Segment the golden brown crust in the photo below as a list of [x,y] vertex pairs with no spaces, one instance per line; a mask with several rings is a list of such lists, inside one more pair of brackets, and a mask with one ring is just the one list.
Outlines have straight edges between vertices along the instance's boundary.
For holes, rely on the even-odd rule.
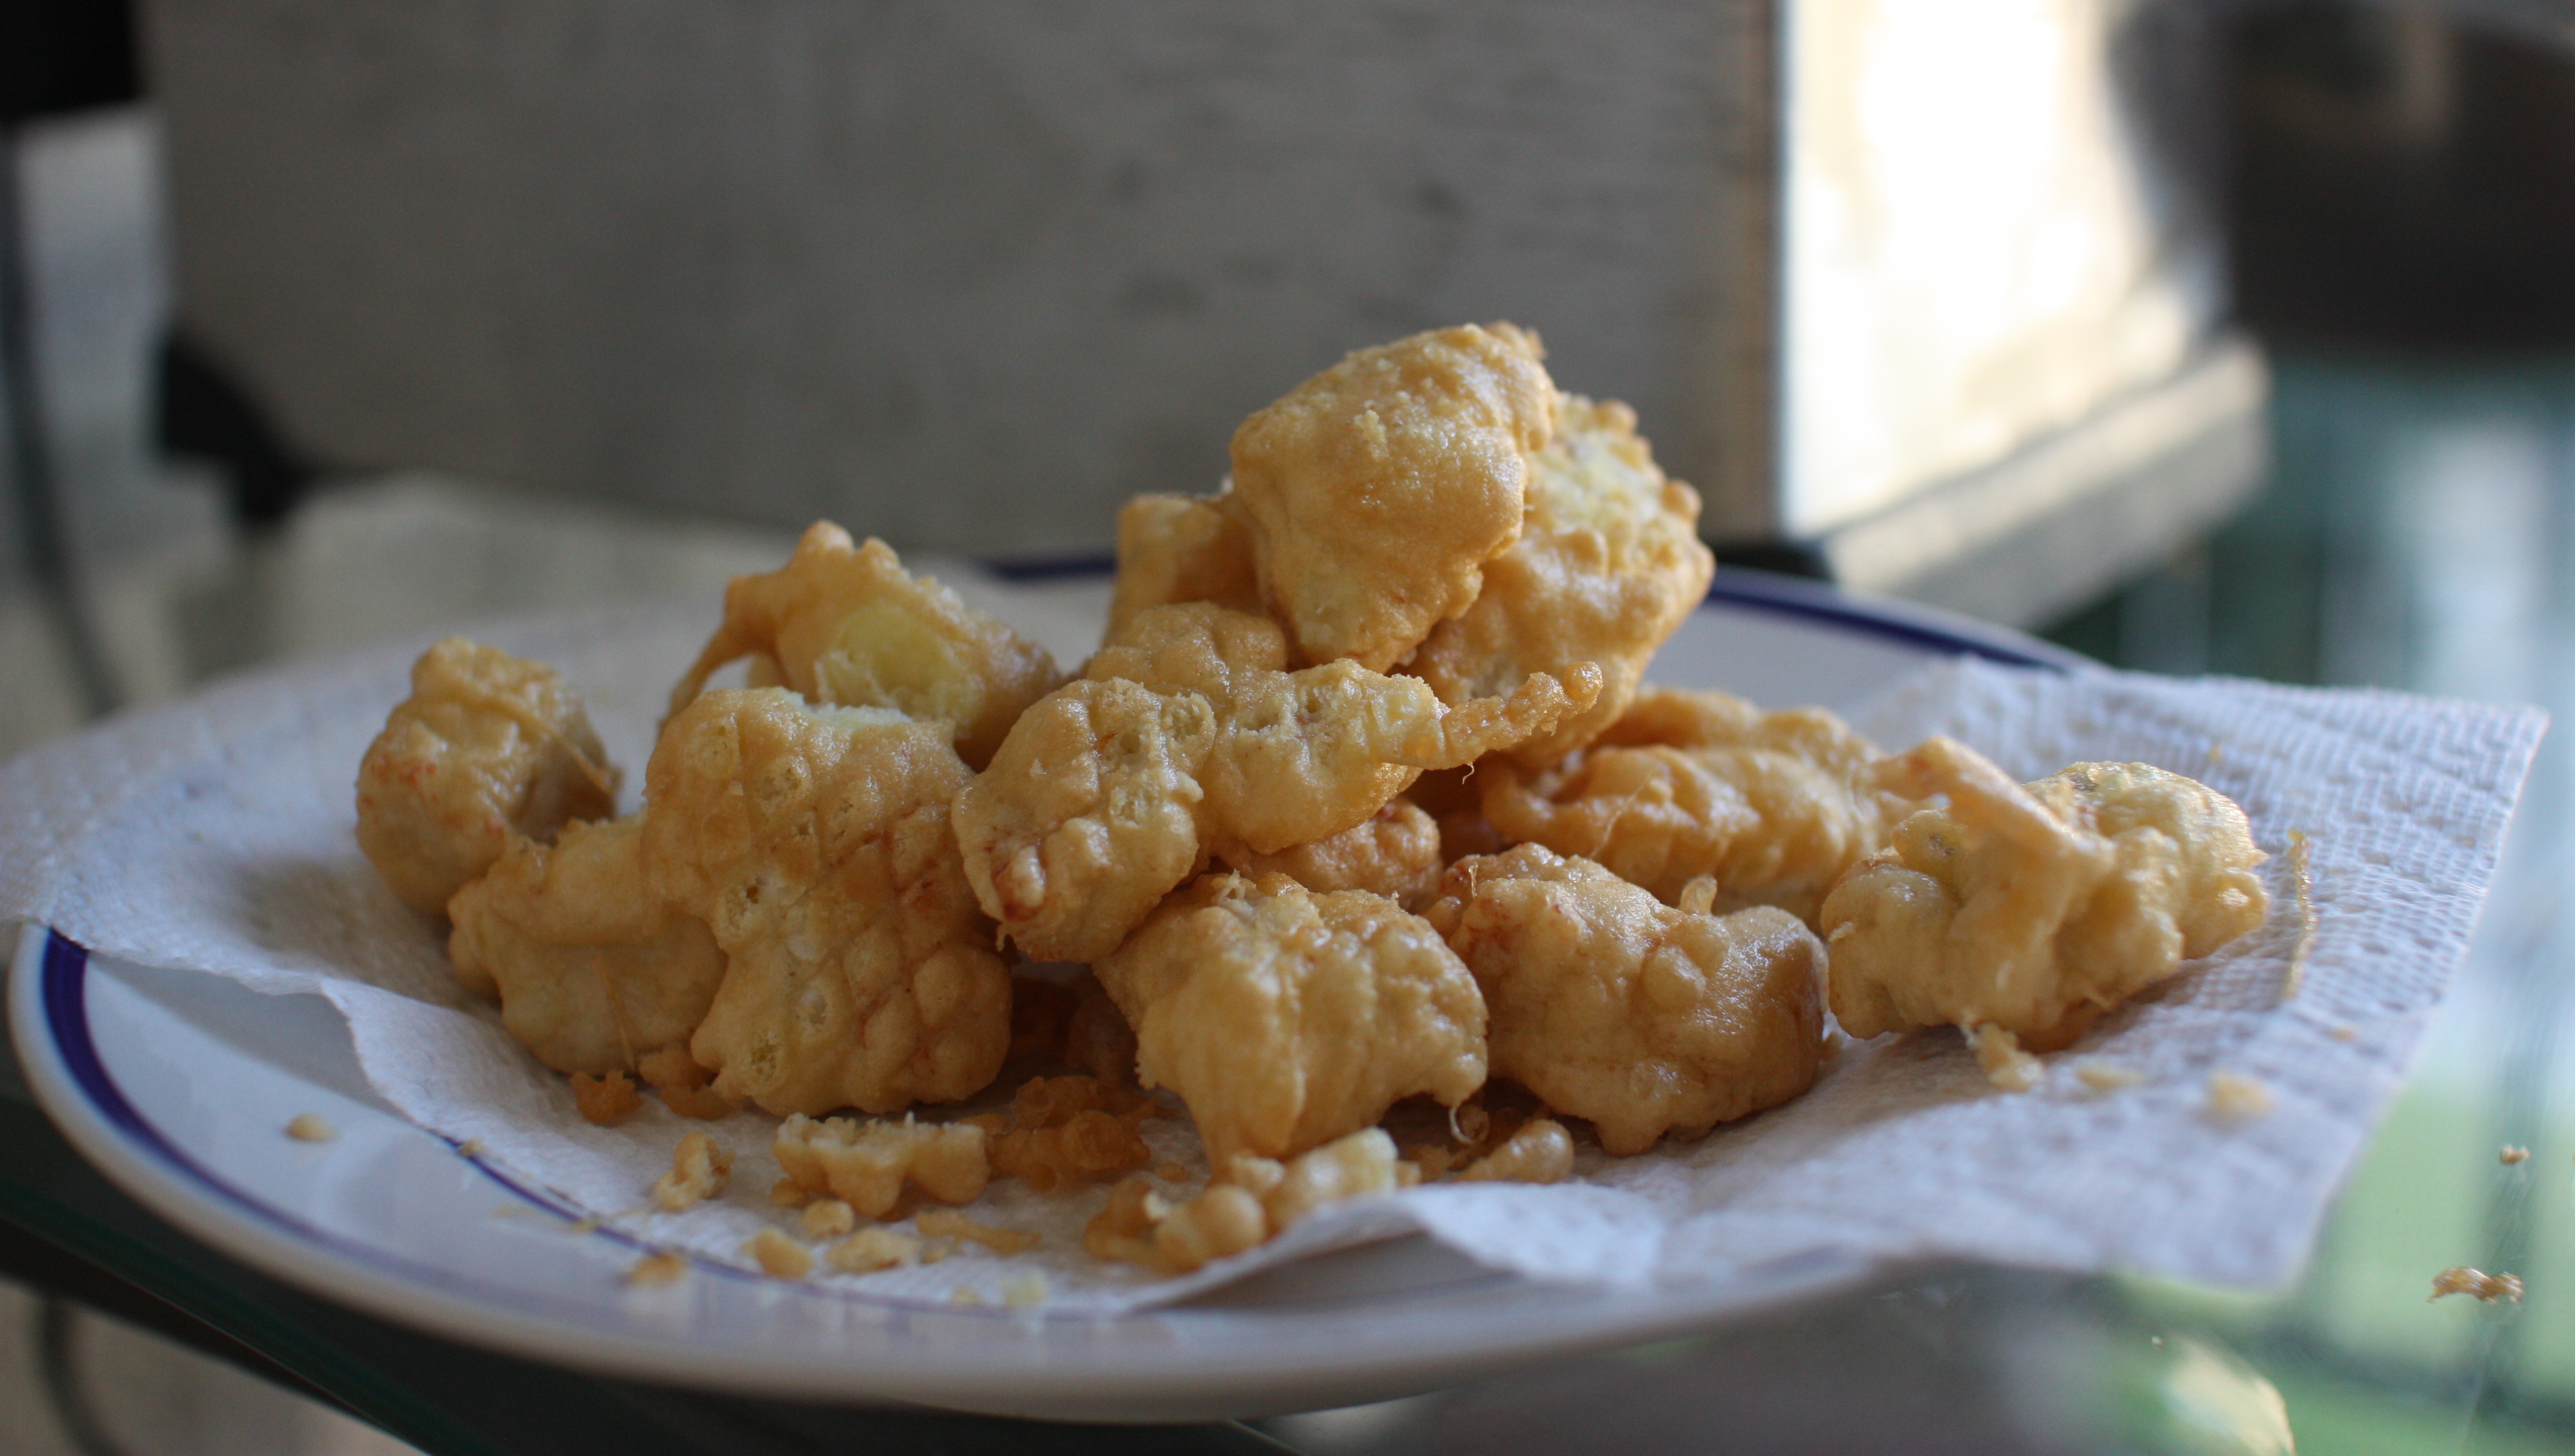
[[935,579],[910,575],[892,549],[876,538],[859,545],[838,525],[820,521],[807,530],[790,561],[777,572],[736,578],[727,589],[724,622],[672,694],[674,714],[698,696],[715,670],[742,657],[755,659],[754,686],[784,686],[819,704],[892,709],[924,723],[945,723],[960,754],[973,766],[982,767],[1022,712],[1064,679],[1050,655],[997,619],[976,610]]
[[1721,916],[1672,908],[1596,864],[1525,843],[1491,858],[1470,858],[1450,867],[1440,899],[1426,913],[1472,970],[1488,1002],[1493,1075],[1517,1080],[1554,1109],[1591,1119],[1604,1149],[1622,1155],[1643,1152],[1668,1130],[1687,1136],[1796,1096],[1812,1084],[1820,1064],[1823,946],[1786,912],[1764,906]]
[[1843,871],[1879,845],[1909,801],[1864,776],[1877,751],[1831,714],[1818,708],[1765,713],[1729,695],[1647,689],[1592,746],[1545,770],[1530,772],[1504,760],[1479,765],[1483,815],[1507,842],[1536,842],[1563,854],[1587,857],[1671,902],[1695,876],[1714,875],[1721,908],[1773,903],[1812,922],[1826,890]]
[[1228,868],[1255,880],[1266,874],[1282,874],[1316,892],[1355,890],[1379,895],[1415,911],[1435,892],[1443,867],[1440,826],[1423,810],[1398,795],[1361,823],[1326,837],[1268,854],[1227,855]]
[[495,985],[509,1031],[549,1066],[564,1072],[637,1068],[641,1056],[694,1033],[724,973],[725,958],[705,924],[650,891],[643,876],[641,816],[568,824],[552,847],[518,836],[488,874],[459,890],[449,903],[451,956],[463,980]]
[[1228,494],[1206,499],[1161,495],[1138,495],[1121,510],[1118,523],[1118,567],[1107,632],[1115,638],[1139,612],[1154,607],[1203,601],[1247,613],[1260,613],[1262,605],[1252,532],[1240,519],[1238,503]]
[[2067,1045],[2102,1011],[2262,922],[2269,900],[2252,867],[2261,861],[2242,811],[2230,799],[2190,779],[2142,764],[2083,763],[2027,785],[2017,784],[1983,756],[1949,738],[1933,738],[1881,766],[1877,775],[1897,792],[1946,800],[1898,823],[1890,846],[1845,873],[1821,907],[1832,950],[1831,997],[1836,1017],[1853,1036],[1941,1023],[2001,1028],[2035,1050]]
[[1438,622],[1465,610],[1479,591],[1483,566],[1510,545],[1520,532],[1529,455],[1547,442],[1553,396],[1535,337],[1507,324],[1439,330],[1353,353],[1246,420],[1232,441],[1234,495],[1252,526],[1263,593],[1278,608],[1303,662],[1348,659],[1382,672],[1411,652]]
[[1190,1109],[1214,1161],[1241,1151],[1285,1158],[1374,1123],[1398,1098],[1424,1092],[1452,1106],[1484,1082],[1483,1007],[1470,975],[1428,924],[1381,897],[1356,892],[1316,894],[1280,875],[1257,882],[1217,873],[1177,895],[1095,972],[1137,1031],[1140,1069],[1148,1085],[1170,1086]]
[[1046,960],[1095,960],[1117,947],[1161,900],[1218,852],[1237,857],[1279,852],[1364,823],[1423,768],[1462,763],[1547,729],[1594,699],[1599,676],[1585,665],[1559,680],[1532,676],[1509,699],[1483,699],[1448,708],[1417,680],[1385,677],[1343,662],[1287,673],[1284,640],[1275,623],[1205,603],[1146,609],[1069,685],[1030,710],[956,805],[959,839],[979,902],[1029,955]]
[[949,822],[949,804],[970,775],[939,726],[918,724],[886,710],[817,708],[782,690],[715,692],[698,699],[667,725],[649,766],[644,860],[654,889],[709,924],[730,965],[689,1050],[717,1075],[717,1090],[779,1113],[821,1114],[847,1105],[878,1113],[973,1095],[995,1076],[1009,1045],[1009,978],[968,885]]
[[1470,608],[1433,628],[1405,666],[1450,704],[1506,691],[1531,673],[1560,674],[1575,663],[1594,663],[1604,675],[1603,691],[1592,708],[1505,755],[1526,768],[1541,768],[1596,738],[1628,706],[1654,653],[1705,596],[1714,568],[1712,555],[1696,536],[1700,502],[1694,491],[1661,475],[1624,404],[1559,395],[1552,439],[1531,457],[1525,522],[1517,542],[1484,566],[1482,587]]
[[[566,822],[614,814],[617,777],[577,696],[552,669],[457,637],[431,647],[412,668],[412,696],[396,707],[361,762],[357,785],[357,838],[370,860],[404,902],[424,914],[439,915],[456,891],[483,874],[506,850],[513,834],[549,841]],[[469,977],[469,985],[487,996],[493,988]]]

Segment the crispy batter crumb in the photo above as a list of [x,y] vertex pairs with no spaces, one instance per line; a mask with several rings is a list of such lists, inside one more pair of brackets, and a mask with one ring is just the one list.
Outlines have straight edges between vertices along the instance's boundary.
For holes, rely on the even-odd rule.
[[683,1137],[674,1152],[672,1170],[655,1181],[650,1191],[654,1205],[664,1211],[678,1212],[722,1191],[731,1165],[731,1156],[703,1132],[692,1132]]
[[1018,1254],[1042,1242],[1040,1235],[1030,1231],[1002,1227],[981,1223],[954,1209],[936,1208],[922,1211],[915,1219],[916,1226],[926,1235],[971,1240],[982,1244],[1002,1255]]
[[1132,1176],[1115,1185],[1105,1207],[1085,1224],[1084,1248],[1098,1258],[1121,1260],[1160,1270],[1161,1258],[1150,1239],[1153,1229],[1169,1215],[1172,1206],[1146,1177]]
[[2349,1043],[2357,1038],[2357,1028],[2346,1024],[2333,1026],[2328,1032],[2329,1037],[2335,1041]]
[[2095,1092],[2109,1092],[2137,1084],[2143,1080],[2143,1074],[2134,1068],[2096,1059],[2088,1059],[2074,1065],[2076,1078],[2088,1089]]
[[685,1257],[677,1253],[664,1251],[648,1254],[628,1269],[623,1276],[626,1284],[636,1287],[664,1286],[677,1283],[689,1274],[689,1264]]
[[1560,1181],[1572,1171],[1573,1143],[1565,1127],[1550,1118],[1535,1118],[1521,1125],[1507,1140],[1457,1173],[1456,1182],[1505,1181],[1546,1184]]
[[2285,1001],[2295,996],[2300,987],[2318,927],[2318,917],[2314,901],[2310,838],[2303,830],[2292,828],[2287,832],[2288,850],[2285,857],[2291,874],[2300,926],[2297,939],[2282,977],[2280,999]]
[[484,1140],[478,1137],[468,1139],[457,1145],[456,1150],[460,1155],[469,1158],[478,1157],[487,1149]]
[[578,1235],[586,1235],[597,1230],[604,1222],[598,1215],[590,1215],[577,1220],[569,1226],[569,1231]]
[[569,1078],[577,1106],[583,1119],[597,1125],[615,1125],[641,1109],[641,1097],[634,1082],[623,1071],[613,1070],[597,1078],[587,1073],[575,1073]]
[[818,1240],[850,1233],[856,1228],[856,1214],[849,1204],[839,1199],[825,1198],[816,1200],[805,1208],[800,1224],[801,1231],[808,1240]]
[[2516,1165],[2529,1160],[2531,1153],[2527,1146],[2508,1144],[2499,1149],[2499,1163],[2507,1166]]
[[1273,1231],[1261,1200],[1243,1187],[1220,1183],[1172,1209],[1154,1230],[1154,1248],[1163,1265],[1171,1272],[1189,1272],[1214,1260],[1238,1253],[1264,1242]]
[[818,1195],[815,1191],[804,1187],[791,1178],[782,1178],[772,1185],[770,1200],[774,1206],[789,1208],[803,1208],[813,1202]]
[[955,1240],[940,1238],[935,1238],[925,1241],[920,1257],[920,1262],[924,1264],[933,1264],[946,1260],[955,1250]]
[[2440,1271],[2433,1279],[2430,1301],[2452,1294],[2465,1293],[2488,1305],[2507,1298],[2517,1303],[2521,1301],[2524,1291],[2523,1281],[2517,1276],[2507,1273],[2487,1274],[2473,1267],[2455,1266]]
[[2208,1110],[2214,1116],[2230,1119],[2249,1119],[2266,1115],[2273,1109],[2274,1100],[2267,1086],[2255,1078],[2220,1068],[2211,1072],[2207,1080]]
[[1986,1024],[1969,1028],[1966,1034],[1990,1083],[2000,1089],[2015,1092],[2027,1091],[2037,1084],[2043,1069],[2038,1058],[2022,1050],[2015,1034],[1998,1026]]
[[1048,1282],[1042,1274],[1028,1272],[1014,1277],[1003,1285],[1004,1304],[1009,1308],[1022,1310],[1038,1308],[1045,1304],[1050,1294]]
[[847,1273],[862,1274],[916,1262],[922,1255],[921,1241],[912,1235],[881,1226],[872,1226],[858,1230],[830,1247],[824,1257],[834,1268]]
[[913,1120],[831,1118],[820,1122],[796,1113],[782,1123],[772,1146],[784,1171],[797,1185],[818,1193],[827,1191],[851,1205],[862,1217],[884,1218],[895,1209],[907,1180],[942,1202],[966,1203],[981,1195],[989,1177],[986,1129],[970,1123],[932,1124]]
[[953,1289],[950,1299],[952,1305],[961,1308],[977,1308],[982,1306],[985,1301],[981,1293],[971,1286],[961,1284]]
[[310,1112],[296,1114],[286,1126],[285,1131],[290,1138],[306,1142],[323,1142],[333,1140],[337,1135],[336,1130],[330,1123],[318,1115]]
[[638,1062],[638,1071],[643,1080],[658,1090],[666,1104],[678,1115],[700,1120],[719,1120],[737,1111],[741,1103],[714,1090],[711,1085],[715,1072],[698,1063],[689,1053],[684,1043],[675,1043],[645,1054]]
[[1017,1089],[1009,1115],[987,1114],[971,1120],[986,1129],[992,1169],[995,1175],[1017,1177],[1042,1194],[1072,1182],[1105,1181],[1147,1164],[1153,1155],[1136,1128],[1163,1109],[1152,1097],[1093,1075],[1034,1076]]
[[757,1261],[763,1271],[771,1277],[788,1280],[802,1280],[811,1273],[814,1263],[812,1252],[788,1236],[775,1229],[763,1229],[742,1246],[743,1253]]

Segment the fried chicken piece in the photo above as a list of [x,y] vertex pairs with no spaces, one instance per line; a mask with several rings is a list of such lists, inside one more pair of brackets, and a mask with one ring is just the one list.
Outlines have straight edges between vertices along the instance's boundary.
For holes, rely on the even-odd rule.
[[989,767],[959,794],[954,825],[974,893],[985,910],[1029,956],[1049,960],[1091,960],[1113,948],[1174,888],[1205,862],[1198,822],[1202,792],[1195,777],[1216,737],[1217,724],[1209,703],[1197,694],[1165,697],[1134,683],[1083,681],[1051,694],[1020,720]]
[[1146,609],[1069,685],[1031,709],[956,804],[957,832],[977,897],[1015,942],[1038,959],[1095,961],[1120,944],[1169,892],[1203,868],[1211,851],[1240,857],[1275,852],[1330,836],[1368,819],[1425,767],[1452,766],[1548,729],[1597,696],[1599,675],[1587,667],[1529,679],[1510,697],[1444,707],[1419,680],[1386,677],[1342,662],[1289,674],[1284,638],[1275,623],[1206,603]]
[[1246,853],[1228,859],[1228,868],[1249,878],[1281,873],[1315,892],[1358,890],[1379,895],[1415,910],[1433,895],[1444,867],[1440,827],[1426,812],[1398,795],[1368,819],[1327,837],[1269,854]]
[[1813,923],[1825,891],[1843,871],[1879,845],[1909,803],[1902,795],[1865,778],[1877,750],[1828,712],[1816,708],[1767,713],[1725,694],[1646,689],[1594,744],[1553,767],[1532,772],[1504,760],[1480,764],[1483,815],[1508,842],[1537,842],[1562,854],[1586,857],[1671,902],[1692,877],[1714,875],[1723,907],[1775,904]]
[[772,1149],[788,1179],[807,1192],[831,1194],[865,1217],[880,1220],[896,1209],[907,1180],[942,1202],[961,1205],[980,1197],[990,1177],[985,1129],[968,1122],[933,1124],[913,1120],[832,1118],[819,1121],[793,1113],[779,1127]]
[[1117,573],[1107,631],[1115,638],[1139,612],[1158,606],[1204,601],[1251,614],[1263,610],[1252,537],[1230,492],[1208,499],[1146,494],[1131,499],[1119,515]]
[[1551,441],[1531,456],[1525,520],[1518,541],[1484,567],[1482,588],[1467,611],[1434,627],[1404,669],[1428,682],[1443,702],[1455,703],[1504,691],[1531,673],[1559,674],[1575,663],[1595,663],[1604,675],[1604,690],[1593,707],[1540,737],[1505,751],[1523,768],[1540,769],[1595,738],[1626,710],[1654,653],[1705,596],[1715,566],[1711,552],[1696,537],[1700,500],[1689,487],[1663,477],[1625,404],[1558,395]]
[[[432,646],[412,667],[412,695],[394,709],[361,762],[357,784],[357,838],[364,853],[404,902],[423,914],[440,915],[456,891],[483,874],[505,853],[513,834],[545,842],[573,820],[612,816],[618,779],[577,696],[552,669],[458,637]],[[468,981],[479,994],[493,994],[489,982]]]
[[1064,680],[1050,655],[997,619],[974,609],[935,579],[911,576],[892,549],[873,537],[861,546],[832,522],[818,522],[806,531],[787,566],[774,573],[736,578],[727,589],[724,622],[674,692],[670,711],[676,714],[701,693],[712,674],[729,662],[752,656],[763,686],[784,686],[819,704],[893,709],[921,722],[945,724],[962,758],[983,767],[1021,713]]
[[1931,1024],[2001,1028],[2033,1051],[2055,1050],[2073,1042],[2100,1012],[2261,923],[2269,900],[2252,867],[2262,860],[2240,807],[2197,781],[2142,764],[2083,763],[2024,786],[1961,742],[1937,736],[1873,770],[1881,783],[1910,797],[1945,795],[1946,804],[1918,810],[1895,826],[1891,845],[1846,872],[1821,907],[1831,950],[1831,1003],[1840,1024],[1854,1037]]
[[642,817],[568,824],[552,846],[517,835],[489,873],[459,890],[449,903],[451,957],[466,983],[490,982],[499,990],[504,1025],[541,1060],[561,1072],[637,1069],[642,1054],[689,1037],[704,1015],[725,969],[725,959],[706,925],[648,890],[642,863]]
[[1437,623],[1467,610],[1482,585],[1484,567],[1520,535],[1531,454],[1547,443],[1555,399],[1535,336],[1506,324],[1438,330],[1352,353],[1247,419],[1232,440],[1234,497],[1251,526],[1262,593],[1284,616],[1302,662],[1348,660],[1381,672],[1410,654]]
[[1812,1085],[1821,1061],[1823,947],[1812,932],[1785,911],[1763,905],[1722,916],[1706,912],[1706,885],[1688,908],[1673,908],[1593,862],[1524,843],[1498,856],[1471,858],[1450,866],[1440,899],[1425,912],[1472,971],[1488,1002],[1492,1074],[1513,1078],[1557,1110],[1592,1119],[1603,1149],[1619,1156],[1643,1152],[1667,1131],[1686,1137],[1793,1097]]
[[1147,1085],[1172,1087],[1190,1109],[1212,1160],[1243,1152],[1285,1158],[1374,1123],[1395,1100],[1420,1092],[1453,1106],[1484,1082],[1484,1008],[1466,969],[1425,922],[1382,898],[1360,892],[1314,893],[1277,874],[1258,881],[1215,873],[1172,898],[1129,942],[1094,967],[1101,982],[1138,1032],[1140,1072]]
[[708,923],[730,963],[689,1051],[717,1073],[716,1090],[775,1112],[819,1114],[850,1105],[876,1114],[974,1094],[994,1078],[1010,1044],[1010,980],[960,863],[948,805],[970,776],[940,726],[922,724],[885,709],[817,707],[778,689],[707,693],[669,722],[649,763],[644,862],[654,890]]

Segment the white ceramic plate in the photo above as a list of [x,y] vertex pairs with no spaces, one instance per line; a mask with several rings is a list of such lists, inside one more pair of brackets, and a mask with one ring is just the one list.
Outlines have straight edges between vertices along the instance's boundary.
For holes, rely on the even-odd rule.
[[[368,1089],[337,1013],[317,996],[264,997],[220,977],[117,963],[34,924],[16,956],[9,1015],[26,1077],[63,1132],[120,1187],[170,1221],[235,1258],[329,1298],[455,1338],[587,1369],[735,1391],[848,1401],[896,1401],[1036,1417],[1137,1420],[1233,1417],[1351,1404],[1490,1375],[1519,1362],[1669,1336],[1744,1310],[1844,1284],[1869,1272],[1853,1262],[1801,1261],[1712,1285],[1631,1293],[1541,1285],[1485,1270],[1417,1236],[1279,1269],[1182,1307],[1110,1320],[967,1309],[927,1311],[706,1266],[677,1286],[635,1291],[620,1280],[637,1247],[404,1119]],[[1964,652],[2027,665],[2076,661],[2046,644],[1909,608],[1863,603],[1805,584],[1732,572],[1656,663],[1658,682],[1723,687],[1766,704],[1850,706],[1916,664]],[[293,1142],[279,1129],[309,1111],[337,1129],[328,1143]]]

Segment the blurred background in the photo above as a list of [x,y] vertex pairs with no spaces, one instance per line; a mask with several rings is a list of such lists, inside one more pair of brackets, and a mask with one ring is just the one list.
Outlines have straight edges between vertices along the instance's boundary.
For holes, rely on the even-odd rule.
[[[2561,0],[1541,0],[937,5],[796,0],[10,0],[0,11],[0,412],[9,434],[0,549],[0,753],[251,664],[504,612],[719,586],[772,563],[812,517],[1021,575],[1098,569],[1128,494],[1215,489],[1237,421],[1345,350],[1469,318],[1534,325],[1560,385],[1634,403],[1664,465],[1707,497],[1706,533],[1733,569],[1787,571],[2029,629],[2122,668],[2400,689],[2575,711],[2575,5]],[[2565,967],[2575,947],[2575,762],[2560,733],[2544,745],[2473,960],[2301,1280],[2266,1295],[1956,1269],[1527,1380],[1265,1424],[1298,1450],[2575,1451],[2575,1210]],[[40,1244],[0,1241],[0,1451],[400,1450],[400,1446],[134,1305],[117,1318]],[[2426,1304],[2431,1273],[2462,1262],[2524,1275],[2524,1305]]]

